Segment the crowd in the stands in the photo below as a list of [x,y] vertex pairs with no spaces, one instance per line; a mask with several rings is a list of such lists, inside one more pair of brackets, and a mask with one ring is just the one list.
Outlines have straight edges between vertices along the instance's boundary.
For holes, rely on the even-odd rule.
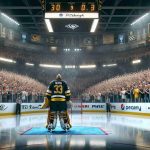
[[15,73],[4,71],[0,71],[0,102],[16,102],[16,99],[21,99],[23,103],[24,102],[30,102],[43,101],[43,93],[44,93],[46,89],[45,85],[44,85],[37,81],[33,79],[23,75],[19,75]]
[[[96,69],[86,69],[74,70],[77,72],[74,72],[70,69],[50,69],[39,67],[39,63],[45,63],[60,64],[65,65],[66,61],[68,63],[73,56],[61,53],[58,55],[43,51],[43,53],[36,51],[30,52],[32,51],[27,50],[8,48],[2,47],[6,50],[4,50],[0,46],[0,57],[8,58],[17,61],[17,63],[13,65],[5,62],[0,62],[0,70],[6,69],[5,70],[14,72],[19,74],[28,75],[26,76],[19,75],[4,71],[0,71],[0,102],[10,101],[14,101],[17,97],[25,99],[24,102],[31,102],[38,101],[42,99],[40,96],[45,92],[46,88],[45,86],[39,83],[40,82],[47,86],[50,81],[55,79],[56,74],[60,73],[65,81],[66,80],[72,92],[72,97],[77,97],[80,95],[82,98],[83,101],[90,102],[120,101],[132,102],[139,101],[144,102],[149,101],[150,94],[149,85],[149,78],[143,77],[143,72],[138,73],[141,70],[149,68],[150,62],[149,60],[150,54],[149,46],[145,47],[139,47],[135,50],[124,51],[120,52],[110,52],[108,56],[106,53],[95,53],[91,55],[91,53],[85,53],[84,58],[81,52],[73,61],[76,64],[82,64],[84,61],[89,63],[92,59],[97,66]],[[107,64],[111,62],[118,63],[119,65],[115,67],[109,68],[102,68],[102,63]],[[142,63],[134,67],[130,62],[134,59],[142,59]],[[33,67],[25,66],[25,62],[33,63],[36,65]],[[138,98],[135,98],[135,91],[136,87],[139,89]],[[133,74],[127,74],[136,71],[138,72]],[[116,75],[126,74],[128,75],[118,76]],[[130,79],[134,76],[135,80]],[[86,92],[83,91],[88,88]],[[141,78],[138,77],[140,74]],[[107,79],[110,80],[103,81]],[[96,84],[96,86],[91,86]],[[83,92],[85,93],[81,96]],[[32,82],[34,81],[35,85]]]
[[109,102],[150,102],[150,71],[149,69],[147,70],[135,73],[127,74],[120,76],[115,77],[111,79],[106,80],[93,86],[86,90],[82,96],[82,100],[86,102]]

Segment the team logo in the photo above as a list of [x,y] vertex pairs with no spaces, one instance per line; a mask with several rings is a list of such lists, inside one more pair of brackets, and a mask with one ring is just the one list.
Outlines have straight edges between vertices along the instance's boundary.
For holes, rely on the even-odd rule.
[[0,106],[0,111],[5,111],[8,107],[3,104],[1,105]]
[[65,25],[65,27],[70,29],[74,30],[80,26],[76,24],[67,24],[69,25]]
[[124,110],[125,110],[125,105],[123,104],[121,104],[121,109]]

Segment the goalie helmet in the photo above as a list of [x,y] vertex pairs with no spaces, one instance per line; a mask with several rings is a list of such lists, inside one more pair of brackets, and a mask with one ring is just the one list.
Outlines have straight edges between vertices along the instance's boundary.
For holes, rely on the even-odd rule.
[[56,80],[62,80],[62,76],[59,74],[56,76]]

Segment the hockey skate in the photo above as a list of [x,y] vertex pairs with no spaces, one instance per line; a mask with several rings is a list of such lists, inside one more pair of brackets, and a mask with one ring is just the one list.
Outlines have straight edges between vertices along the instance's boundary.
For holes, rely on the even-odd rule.
[[67,123],[66,122],[64,130],[66,131],[66,132],[70,130],[71,126]]
[[52,132],[54,129],[53,128],[53,124],[51,122],[47,127],[48,131]]
[[51,113],[50,117],[50,121],[47,127],[50,132],[51,132],[56,128],[57,122],[57,112],[52,112],[54,113]]
[[60,112],[59,115],[59,117],[61,128],[67,132],[72,126],[71,127],[70,122],[66,112]]

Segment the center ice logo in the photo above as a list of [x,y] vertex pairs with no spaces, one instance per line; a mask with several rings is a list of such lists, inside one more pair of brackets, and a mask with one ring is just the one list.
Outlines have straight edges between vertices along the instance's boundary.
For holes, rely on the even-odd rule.
[[121,109],[124,110],[125,110],[125,105],[123,104],[121,104]]

